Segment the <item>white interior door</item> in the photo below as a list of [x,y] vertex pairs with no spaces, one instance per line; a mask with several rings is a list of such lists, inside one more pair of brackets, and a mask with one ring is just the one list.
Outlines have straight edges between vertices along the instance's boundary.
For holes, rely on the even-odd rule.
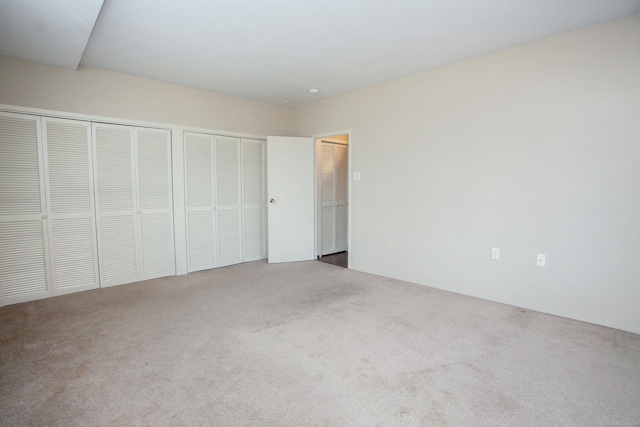
[[268,259],[270,263],[310,260],[315,259],[314,200],[314,142],[312,138],[276,137],[268,137],[267,144],[267,192],[269,200],[268,209]]

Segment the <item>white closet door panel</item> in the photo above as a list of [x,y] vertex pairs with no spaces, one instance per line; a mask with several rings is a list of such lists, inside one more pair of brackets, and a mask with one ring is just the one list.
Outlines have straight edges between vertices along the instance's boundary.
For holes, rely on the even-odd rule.
[[189,272],[216,267],[216,244],[217,238],[215,234],[214,212],[210,210],[203,210],[188,212],[187,219],[188,223],[187,227]]
[[243,151],[242,155],[243,187],[243,210],[244,262],[267,258],[267,246],[266,231],[267,227],[266,172],[266,141],[259,140],[243,139],[242,143]]
[[213,137],[205,135],[189,133],[185,133],[186,185],[187,201],[187,208],[197,208],[202,207],[213,208],[213,176],[212,145]]
[[0,113],[0,305],[22,302],[51,296],[51,284],[48,250],[49,243],[46,217],[45,194],[40,126],[40,119],[32,116]]
[[216,152],[216,182],[217,208],[218,242],[218,262],[220,266],[243,262],[241,214],[240,138],[216,136],[215,140]]
[[348,207],[345,205],[339,205],[336,209],[336,247],[336,251],[342,251],[347,250],[347,223],[348,225],[347,218]]
[[260,206],[265,205],[266,201],[265,188],[265,142],[257,140],[245,140],[243,142],[243,202],[245,206]]
[[218,230],[219,252],[219,266],[241,263],[243,259],[240,211],[239,209],[234,209],[222,210],[218,209]]
[[322,223],[321,221],[322,255],[329,254],[335,252],[335,230],[334,226],[335,222],[334,214],[335,210],[333,206],[327,206],[321,208],[321,215]]
[[132,127],[117,125],[94,124],[96,178],[96,203],[101,286],[110,286],[137,281],[141,276],[141,262],[139,252],[138,219],[136,209],[136,192],[134,135]]
[[47,279],[44,248],[45,246],[43,224],[41,220],[28,221],[0,222],[0,297],[3,303],[14,303],[50,296]]
[[93,181],[90,124],[86,122],[52,119],[43,119],[46,182],[49,208],[52,278],[54,295],[96,288],[99,286],[98,273],[95,216],[93,201]]
[[214,136],[192,133],[185,133],[185,157],[187,228],[188,271],[192,272],[215,267],[217,263],[216,255],[217,251],[216,220],[214,205]]
[[334,168],[335,164],[334,159],[334,146],[330,144],[322,144],[321,161],[322,166],[321,183],[321,200],[324,205],[329,203],[333,203],[335,200],[335,173]]
[[92,218],[73,218],[69,219],[52,219],[53,264],[54,268],[53,276],[55,284],[54,294],[60,294],[69,292],[89,289],[98,287],[96,255],[95,230]]
[[28,116],[2,115],[0,119],[0,216],[13,215],[41,215],[44,211],[42,203],[42,193],[38,141],[39,120]]
[[102,280],[102,286],[109,286],[133,282],[137,280],[142,276],[139,268],[136,239],[136,230],[135,217],[131,215],[124,215],[122,216],[105,216],[101,218],[100,229],[100,257]]
[[216,136],[216,178],[217,200],[217,207],[229,207],[240,208],[240,139],[236,138]]
[[171,206],[171,184],[170,153],[169,132],[163,130],[139,129],[136,131],[137,135],[138,178],[139,184],[139,206],[143,211],[148,210],[168,210]]
[[142,278],[147,279],[166,276],[175,274],[174,243],[173,229],[171,185],[170,132],[165,130],[138,128],[136,131],[139,213],[142,258]]
[[143,262],[143,278],[146,279],[175,275],[175,267],[173,245],[172,219],[170,214],[166,213],[142,214],[141,221],[141,228],[143,252],[142,260]]
[[134,177],[134,165],[133,134],[132,127],[100,124],[94,126],[94,130],[96,145],[97,190],[96,194],[98,212],[108,212],[129,211],[132,215],[135,210]]
[[336,202],[348,202],[348,150],[347,146],[338,145],[334,147],[335,153],[335,160],[336,182]]
[[263,259],[267,257],[266,226],[266,207],[259,207],[255,208],[244,208],[244,234],[245,248],[244,261],[249,261]]

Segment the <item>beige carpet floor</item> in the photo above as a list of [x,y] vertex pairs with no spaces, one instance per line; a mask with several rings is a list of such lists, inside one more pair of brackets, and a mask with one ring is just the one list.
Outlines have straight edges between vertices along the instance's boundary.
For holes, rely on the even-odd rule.
[[0,424],[4,426],[269,426],[640,426],[640,336],[362,273],[315,261],[275,265],[258,262],[86,292],[0,308]]

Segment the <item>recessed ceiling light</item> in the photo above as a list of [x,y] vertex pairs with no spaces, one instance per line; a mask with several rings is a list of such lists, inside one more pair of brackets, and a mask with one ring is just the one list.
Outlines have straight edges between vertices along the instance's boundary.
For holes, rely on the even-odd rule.
[[309,92],[311,94],[319,94],[320,92],[320,90],[318,89],[310,89]]

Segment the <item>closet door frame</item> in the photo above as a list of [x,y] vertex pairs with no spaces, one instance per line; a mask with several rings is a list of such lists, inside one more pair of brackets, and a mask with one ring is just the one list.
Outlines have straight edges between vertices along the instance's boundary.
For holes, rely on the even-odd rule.
[[[351,268],[353,256],[353,249],[351,245],[352,216],[351,213],[352,189],[356,181],[360,181],[360,172],[352,172],[352,153],[354,149],[354,144],[351,129],[347,129],[313,135],[315,143],[315,172],[316,184],[315,188],[316,212],[315,230],[316,242],[316,257],[319,259],[322,255],[322,202],[321,198],[322,186],[322,140],[346,145],[347,151],[347,169],[346,173],[347,195],[346,211],[347,215],[347,223],[346,250],[349,251],[348,267]],[[347,135],[347,141],[335,139],[337,137]]]
[[[333,141],[328,138],[318,140],[317,145],[317,166],[318,170],[317,175],[318,179],[317,188],[318,194],[317,198],[318,210],[317,232],[318,240],[318,256],[323,256],[348,250],[348,228],[349,210],[348,206],[349,194],[349,166],[348,162],[349,154],[349,147],[348,143],[337,141]],[[332,161],[332,201],[323,201],[323,169],[324,153],[323,151],[325,146],[331,147]],[[342,201],[338,200],[338,186],[337,149],[346,149],[347,161],[346,181],[347,193],[347,201]],[[347,227],[345,239],[347,246],[338,246],[338,208],[347,206],[347,221],[345,225]],[[324,225],[324,219],[323,210],[327,208],[331,208],[331,220],[332,248],[325,250],[323,245]]]

